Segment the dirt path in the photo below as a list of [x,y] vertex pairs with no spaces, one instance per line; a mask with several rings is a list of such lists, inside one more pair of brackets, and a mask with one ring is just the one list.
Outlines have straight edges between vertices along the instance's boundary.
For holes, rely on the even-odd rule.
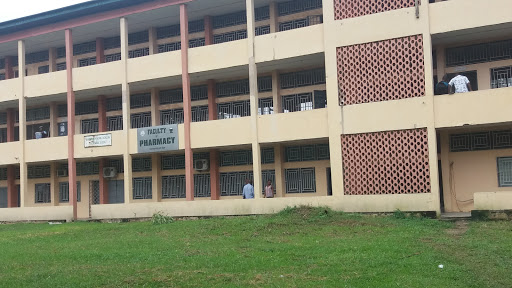
[[447,234],[452,236],[459,237],[466,233],[469,228],[469,224],[467,220],[457,220],[455,223],[455,227],[452,229],[445,230]]

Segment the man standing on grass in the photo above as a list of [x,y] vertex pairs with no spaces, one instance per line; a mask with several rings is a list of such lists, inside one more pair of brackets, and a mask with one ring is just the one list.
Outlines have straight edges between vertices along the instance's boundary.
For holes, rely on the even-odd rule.
[[243,188],[243,199],[254,199],[254,189],[252,185],[251,184],[249,179],[246,179],[245,182],[246,183],[244,187]]

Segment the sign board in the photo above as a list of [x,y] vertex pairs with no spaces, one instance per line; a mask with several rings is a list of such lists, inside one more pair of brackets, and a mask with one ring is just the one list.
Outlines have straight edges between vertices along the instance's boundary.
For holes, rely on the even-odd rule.
[[97,147],[112,146],[112,134],[99,134],[101,135],[85,136],[84,137],[84,148]]
[[178,125],[176,124],[171,125],[156,126],[154,127],[138,128],[137,133],[138,153],[146,153],[168,151],[179,150],[178,133]]

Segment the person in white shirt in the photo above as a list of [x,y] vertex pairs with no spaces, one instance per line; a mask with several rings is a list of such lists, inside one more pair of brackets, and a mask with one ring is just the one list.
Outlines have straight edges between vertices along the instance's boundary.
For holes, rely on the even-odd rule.
[[458,75],[451,79],[449,83],[450,89],[450,94],[459,93],[463,93],[472,91],[471,85],[470,82],[466,76],[459,74]]

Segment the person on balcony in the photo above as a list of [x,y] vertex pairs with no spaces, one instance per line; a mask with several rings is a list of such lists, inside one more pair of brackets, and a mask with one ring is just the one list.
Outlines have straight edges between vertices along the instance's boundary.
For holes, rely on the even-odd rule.
[[449,83],[450,87],[450,94],[459,93],[464,93],[472,91],[471,85],[469,79],[465,76],[459,73],[458,75],[451,79]]
[[269,180],[267,182],[267,186],[266,184],[265,189],[264,197],[267,198],[274,198],[274,190],[272,186],[272,182],[273,181]]
[[35,139],[47,138],[48,136],[48,132],[43,129],[43,126],[39,126],[39,131],[35,132]]
[[435,95],[442,95],[449,94],[449,88],[450,86],[448,82],[448,76],[449,75],[445,74],[440,82],[436,85],[435,90]]
[[243,199],[254,199],[254,189],[252,185],[251,186],[251,181],[248,179],[246,179],[245,182],[246,183],[244,187],[243,188]]

